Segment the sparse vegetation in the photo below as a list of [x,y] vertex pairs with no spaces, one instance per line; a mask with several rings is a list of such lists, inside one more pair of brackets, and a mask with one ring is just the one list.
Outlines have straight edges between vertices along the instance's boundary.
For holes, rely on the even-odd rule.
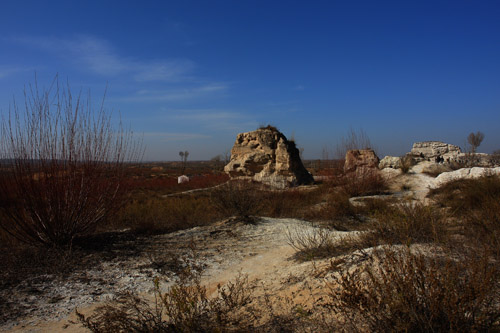
[[386,244],[401,244],[424,243],[443,242],[446,238],[447,234],[446,221],[442,213],[436,208],[418,203],[401,203],[382,210],[378,210],[374,212],[372,221],[369,226],[370,232],[363,235],[366,242],[373,245]]
[[248,222],[253,222],[253,216],[263,209],[263,198],[260,194],[261,185],[257,184],[241,180],[242,181],[236,181],[230,181],[213,189],[210,194],[212,204],[213,204],[217,211],[225,217],[229,217],[234,216]]
[[248,280],[245,276],[238,276],[235,280],[217,288],[217,296],[209,298],[207,288],[201,285],[201,269],[195,265],[189,265],[184,271],[179,274],[179,281],[163,293],[160,289],[160,281],[155,279],[155,299],[153,305],[131,293],[121,295],[114,300],[96,309],[93,314],[87,317],[77,311],[77,315],[83,326],[94,332],[215,332],[247,329],[249,324],[253,320],[251,310],[241,311],[251,301],[250,290]]
[[487,256],[461,257],[456,260],[448,256],[442,257],[412,251],[408,249],[386,249],[376,256],[377,264],[342,272],[331,287],[331,300],[327,305],[329,310],[343,318],[343,327],[348,331],[405,332],[457,332],[498,331],[500,314],[498,306],[499,291],[498,284],[498,268],[490,263]]
[[119,127],[115,128],[111,122],[111,117],[102,106],[95,111],[88,96],[85,100],[81,94],[74,98],[69,87],[60,88],[57,76],[49,89],[40,91],[36,83],[25,94],[25,110],[23,111],[15,104],[11,110],[9,119],[2,122],[1,133],[0,207],[3,215],[0,225],[8,234],[25,243],[61,247],[70,246],[75,237],[90,233],[98,226],[106,222],[123,202],[125,190],[125,162],[136,160],[142,151],[135,144],[131,132]]
[[343,175],[343,177],[337,179],[337,184],[334,185],[339,185],[345,193],[346,193],[351,197],[368,195],[383,194],[387,189],[386,181],[384,179],[377,171],[373,170],[366,170],[366,171],[347,173]]
[[298,229],[287,229],[287,235],[288,243],[297,251],[296,258],[304,261],[323,258],[329,258],[352,252],[357,249],[362,248],[358,236],[341,236],[333,231],[323,227],[318,226],[310,230]]
[[401,164],[400,168],[405,175],[415,163],[415,162],[411,155],[407,154],[403,156],[402,155],[400,162],[401,160]]

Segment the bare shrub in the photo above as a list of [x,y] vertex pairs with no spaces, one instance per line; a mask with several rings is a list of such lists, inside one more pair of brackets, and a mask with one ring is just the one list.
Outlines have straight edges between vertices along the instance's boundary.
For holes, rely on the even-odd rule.
[[85,99],[80,95],[73,99],[69,86],[61,90],[56,76],[51,88],[40,92],[36,83],[25,92],[25,107],[23,112],[15,103],[7,120],[3,118],[1,130],[1,151],[2,169],[0,173],[0,200],[4,203],[0,206],[5,216],[0,226],[15,238],[27,243],[51,246],[67,246],[77,236],[92,232],[97,225],[104,223],[107,219],[122,203],[122,196],[125,192],[124,166],[127,161],[138,159],[141,151],[132,139],[132,133],[121,126],[112,127],[111,116],[107,114],[102,103],[99,109],[94,110],[91,104],[90,95]]
[[306,217],[309,219],[326,222],[328,226],[341,231],[346,231],[354,229],[358,226],[360,222],[357,218],[357,212],[355,207],[349,202],[349,195],[340,190],[331,190],[326,197],[326,201],[317,209],[309,211]]
[[228,182],[213,189],[210,194],[212,203],[216,209],[222,216],[227,217],[235,216],[248,222],[252,222],[252,216],[259,213],[261,211],[263,203],[263,195],[259,184],[249,182],[242,180],[233,180]]
[[445,184],[439,188],[430,191],[429,196],[441,206],[449,208],[451,213],[457,220],[457,224],[468,243],[480,248],[487,247],[498,256],[500,255],[500,178],[495,176],[476,179],[460,180],[453,181]]
[[358,172],[353,172],[344,174],[341,178],[338,179],[338,185],[340,185],[341,189],[351,197],[367,195],[371,195],[380,194],[384,193],[387,189],[387,184],[384,178],[375,170],[364,170],[362,169]]
[[400,169],[401,169],[404,174],[408,173],[408,172],[413,165],[415,165],[415,162],[411,155],[407,155],[409,154],[402,156],[400,161],[401,161]]
[[262,191],[262,207],[261,214],[272,217],[284,217],[303,218],[309,208],[320,200],[320,196],[322,195],[321,190],[316,189],[312,190],[286,189],[288,190],[274,190],[272,189],[267,191]]
[[499,325],[500,311],[498,307],[499,292],[498,283],[498,270],[489,262],[488,255],[454,260],[449,257],[445,258],[430,257],[417,253],[412,253],[409,249],[402,251],[386,249],[378,258],[379,265],[346,271],[336,277],[336,287],[331,288],[331,300],[327,306],[336,316],[340,315],[344,318],[347,331],[406,332],[445,332],[498,331]]
[[296,258],[303,260],[311,260],[319,258],[327,258],[336,256],[358,250],[360,245],[356,236],[341,236],[324,227],[313,227],[309,228],[299,227],[294,229],[288,228],[286,233],[288,244],[296,250]]
[[429,192],[428,196],[442,206],[449,207],[455,215],[459,216],[472,210],[478,210],[496,200],[500,197],[500,178],[496,176],[484,177],[476,179],[466,179],[451,181],[438,188],[433,189]]
[[369,228],[371,232],[364,234],[363,238],[368,243],[373,245],[384,244],[397,244],[420,243],[436,242],[445,241],[447,233],[444,216],[438,209],[418,203],[413,204],[409,203],[403,203],[384,210],[375,212]]
[[497,258],[500,258],[500,203],[497,198],[496,200],[490,200],[483,202],[480,208],[469,211],[468,213],[464,215],[463,227],[464,235],[478,247],[486,247],[490,249]]
[[492,152],[490,159],[492,164],[497,166],[500,165],[500,149],[498,149]]
[[83,326],[94,332],[215,332],[248,329],[249,323],[254,319],[251,308],[244,308],[250,301],[248,278],[240,275],[234,281],[218,287],[216,297],[208,298],[207,288],[200,284],[200,272],[187,268],[180,276],[180,280],[164,293],[160,291],[159,281],[155,279],[155,299],[153,305],[133,294],[124,294],[102,306],[97,307],[93,314],[86,316],[76,311],[78,317]]
[[372,216],[376,214],[380,214],[391,210],[393,205],[396,200],[391,198],[383,198],[370,197],[362,199],[361,203],[360,201],[361,205],[354,207],[357,214],[362,214]]

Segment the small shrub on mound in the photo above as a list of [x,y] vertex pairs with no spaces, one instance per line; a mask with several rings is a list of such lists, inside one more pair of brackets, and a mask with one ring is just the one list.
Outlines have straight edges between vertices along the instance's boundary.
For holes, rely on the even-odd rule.
[[379,172],[370,170],[365,172],[353,172],[344,174],[338,181],[338,185],[340,185],[341,189],[351,197],[368,195],[372,195],[384,193],[387,189],[387,185],[386,182]]
[[262,209],[264,203],[264,199],[261,190],[261,185],[241,180],[234,180],[219,186],[211,191],[211,203],[222,217],[231,217],[235,216],[248,222],[252,222],[251,216],[258,214]]
[[356,212],[356,208],[349,202],[349,195],[340,190],[331,190],[326,196],[326,202],[323,202],[319,205],[313,206],[313,208],[308,210],[305,216],[306,219],[318,221],[327,223],[329,227],[342,231],[353,230],[351,229],[356,228],[360,221],[357,219]]
[[415,163],[414,159],[409,155],[403,155],[405,156],[401,157],[401,163],[400,168],[404,174],[408,173],[410,169]]
[[378,258],[379,264],[367,268],[344,272],[336,278],[336,287],[332,287],[328,307],[336,316],[340,315],[344,318],[347,331],[396,332],[453,332],[498,331],[500,327],[500,310],[498,306],[498,300],[500,296],[498,282],[498,271],[489,261],[487,256],[455,260],[448,258],[427,257],[421,254],[411,253],[409,249],[402,251],[386,249]]
[[287,236],[288,244],[296,250],[296,258],[300,260],[311,260],[321,258],[328,258],[351,252],[359,249],[359,242],[356,236],[339,236],[338,234],[334,234],[331,230],[321,227],[315,227],[313,228],[287,229]]
[[375,212],[372,222],[370,226],[371,232],[364,234],[365,241],[373,245],[382,244],[395,244],[418,243],[439,242],[445,240],[446,236],[446,229],[444,216],[438,209],[418,203],[414,204],[408,203],[403,203],[386,210]]

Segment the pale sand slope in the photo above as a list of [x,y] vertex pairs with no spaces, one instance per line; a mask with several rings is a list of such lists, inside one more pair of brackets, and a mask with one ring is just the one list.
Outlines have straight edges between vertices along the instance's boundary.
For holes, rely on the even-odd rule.
[[[291,296],[298,301],[307,303],[306,285],[315,285],[317,290],[321,290],[327,280],[314,278],[320,266],[324,266],[325,262],[308,262],[302,263],[292,258],[295,252],[288,242],[287,232],[313,232],[314,228],[309,222],[293,219],[262,218],[256,225],[225,221],[213,226],[199,227],[170,234],[153,237],[143,255],[119,262],[105,262],[87,275],[104,280],[108,284],[99,286],[109,292],[105,294],[109,297],[119,290],[130,290],[126,285],[132,285],[134,290],[146,297],[152,295],[152,281],[156,275],[165,281],[164,288],[173,282],[173,275],[140,268],[151,262],[151,253],[159,259],[173,249],[178,249],[178,253],[187,260],[191,260],[193,256],[206,266],[202,282],[211,293],[216,290],[217,285],[232,281],[240,274],[246,275],[253,286],[252,295],[259,298],[265,293],[275,296]],[[77,320],[74,311],[75,305],[82,313],[89,314],[97,305],[103,302],[102,298],[96,297],[89,299],[88,295],[92,293],[92,281],[87,286],[81,285],[76,290],[70,291],[72,280],[68,280],[64,297],[78,300],[70,303],[64,301],[49,305],[50,299],[42,297],[36,304],[32,316],[28,316],[16,325],[12,323],[3,326],[1,330],[17,332],[86,332],[79,324],[70,323]],[[194,252],[189,248],[188,243],[195,244]],[[336,237],[347,233],[334,232]],[[117,266],[121,268],[121,275],[116,272]]]

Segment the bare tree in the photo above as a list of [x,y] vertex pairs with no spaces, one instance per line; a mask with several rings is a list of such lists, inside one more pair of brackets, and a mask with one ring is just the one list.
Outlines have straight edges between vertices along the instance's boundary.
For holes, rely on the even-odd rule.
[[131,130],[124,130],[121,124],[117,127],[112,126],[110,114],[106,113],[103,106],[104,98],[98,109],[94,110],[91,105],[90,93],[83,99],[81,93],[73,99],[69,85],[61,89],[57,75],[49,89],[39,90],[37,83],[26,88],[24,94],[24,108],[19,108],[15,101],[9,112],[8,119],[2,117],[0,151],[1,162],[0,183],[0,200],[4,218],[0,224],[5,231],[21,241],[33,244],[41,244],[60,247],[70,245],[75,237],[91,232],[108,218],[123,203],[125,161],[136,161],[141,157],[142,149],[141,144],[134,140]]
[[184,174],[186,167],[187,160],[189,155],[189,152],[187,151],[181,151],[180,150],[179,155],[181,159],[182,165],[182,174]]
[[478,131],[475,133],[472,132],[468,135],[467,140],[471,147],[471,152],[474,154],[476,151],[477,147],[479,147],[482,142],[484,138],[484,134],[482,132]]

